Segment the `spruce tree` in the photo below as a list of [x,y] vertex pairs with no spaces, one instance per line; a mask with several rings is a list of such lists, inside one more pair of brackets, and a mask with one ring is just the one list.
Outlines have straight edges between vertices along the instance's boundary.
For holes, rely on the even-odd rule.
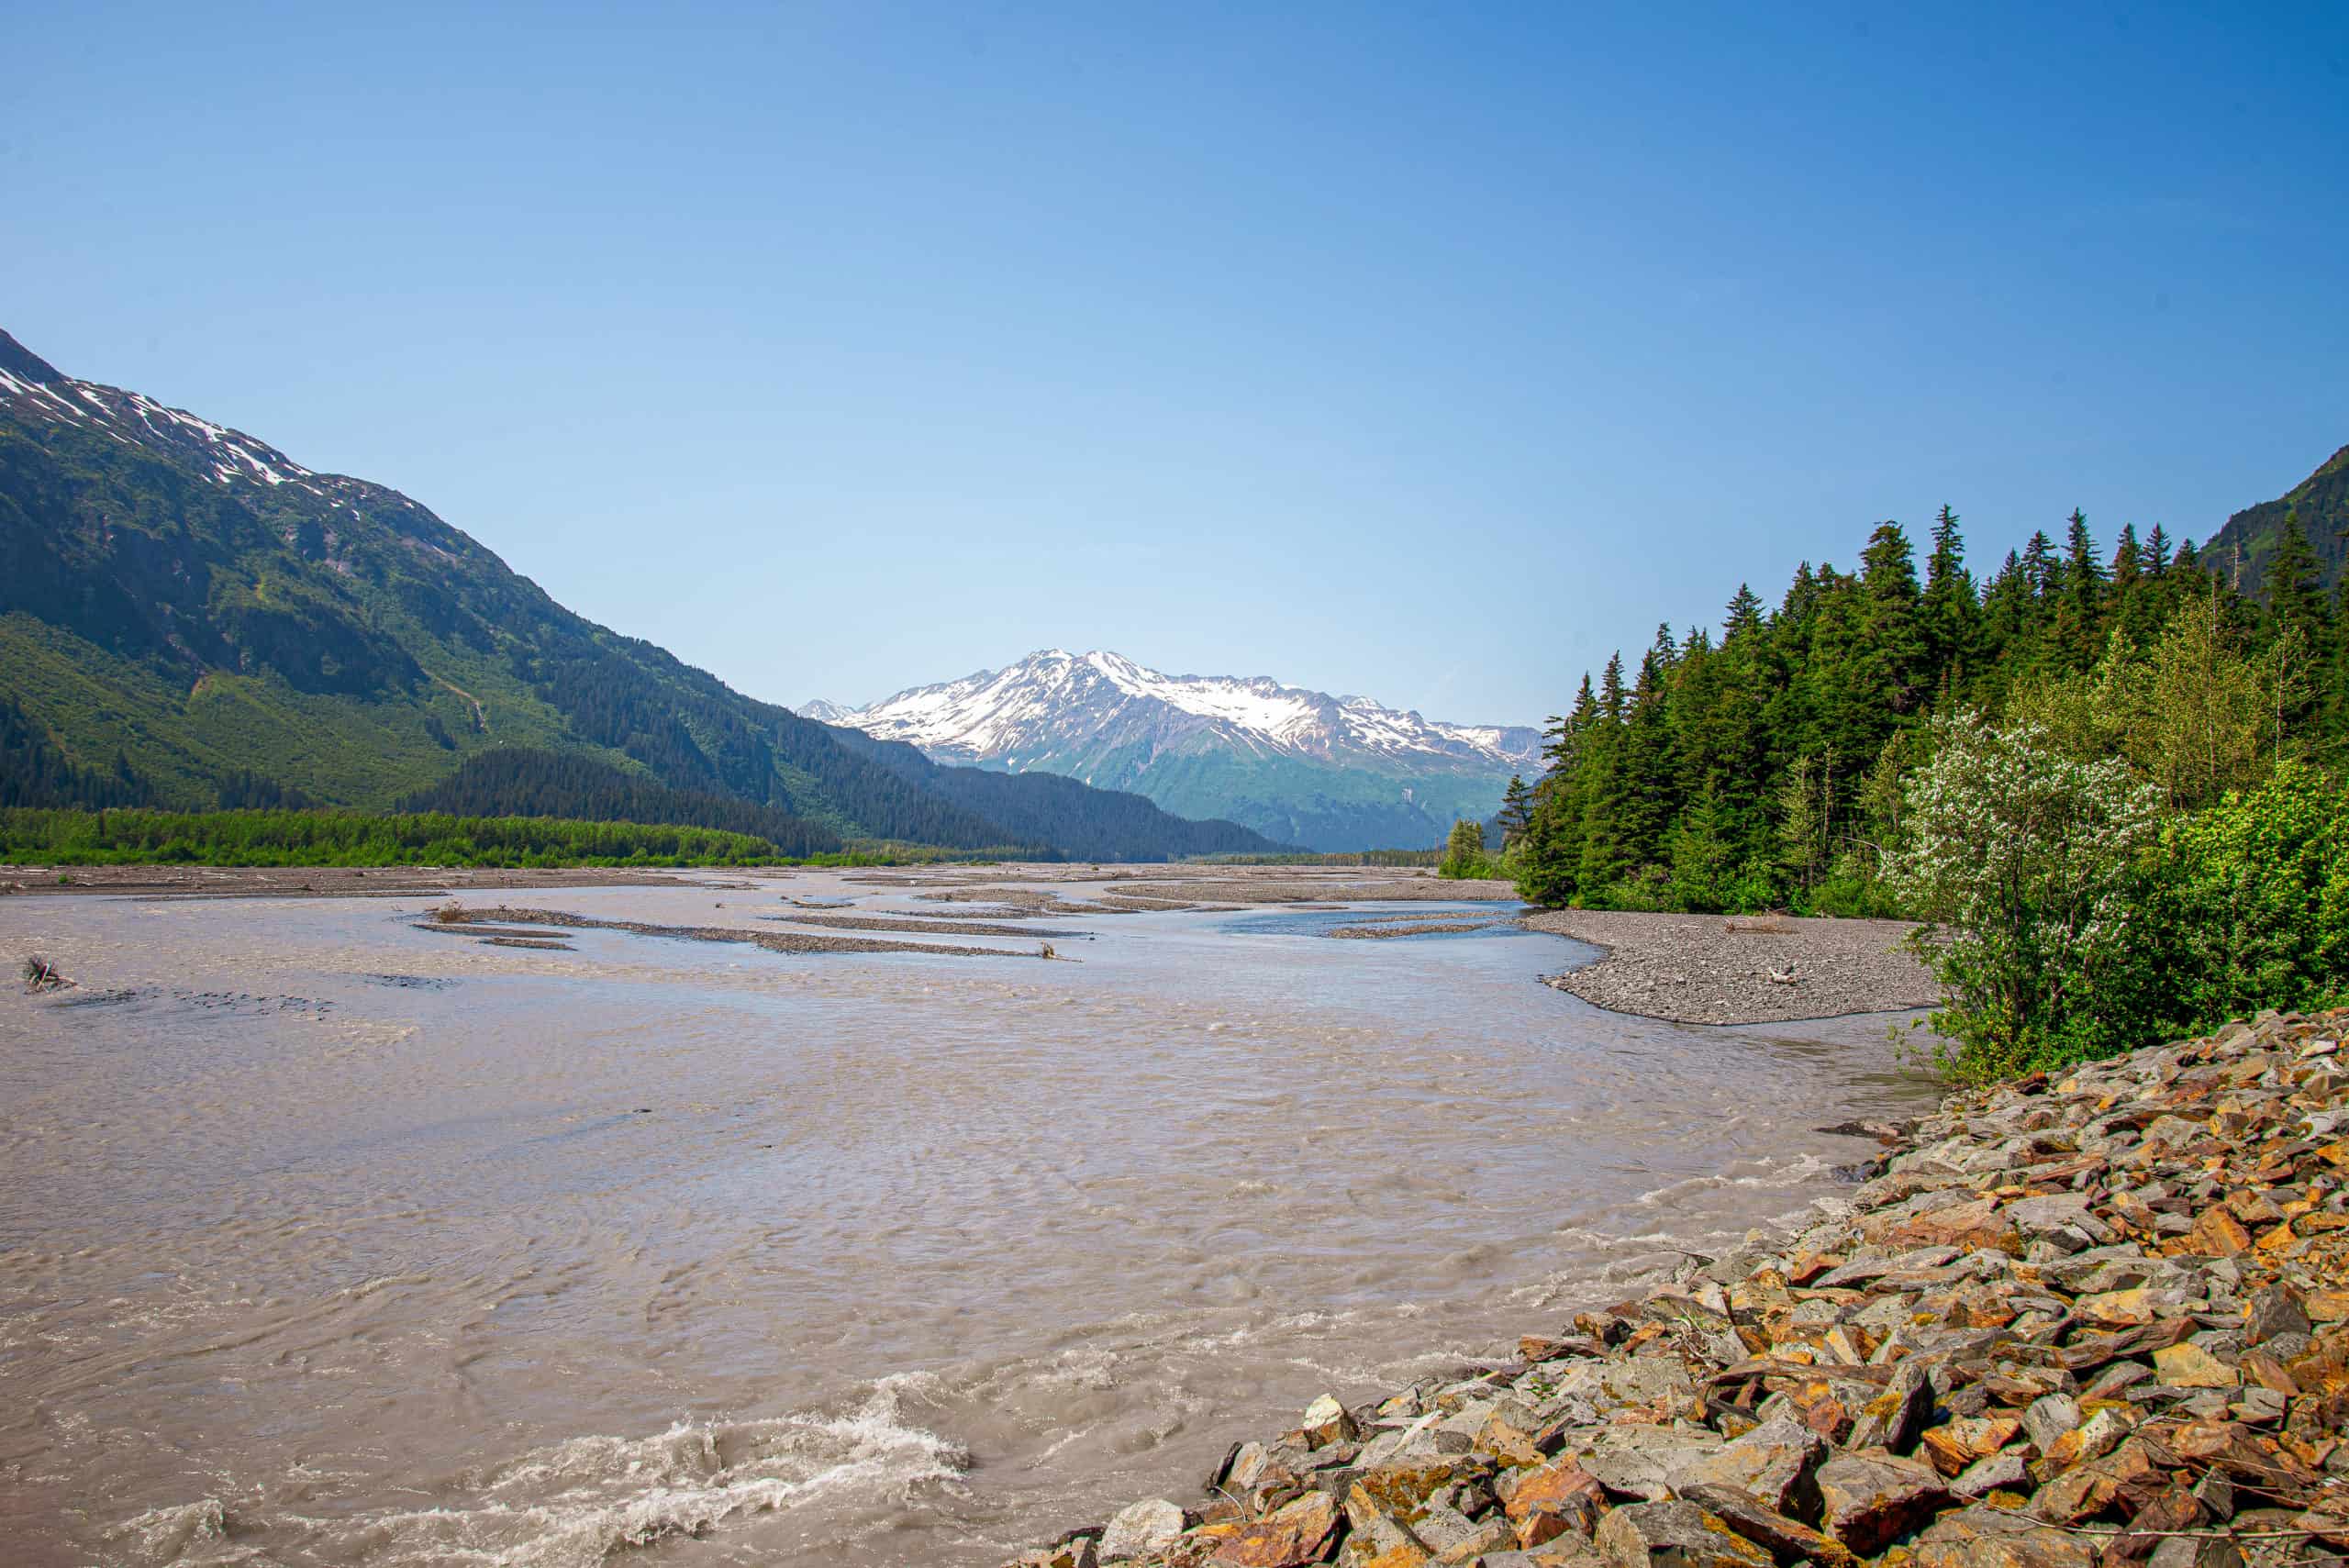
[[1921,607],[1921,623],[1925,642],[1928,681],[1938,690],[1945,687],[1973,664],[1981,609],[1974,579],[1965,567],[1965,549],[1957,515],[1944,503],[1935,519]]
[[2061,586],[2054,608],[2054,651],[2065,668],[2086,670],[2094,664],[2103,647],[2104,617],[2109,586],[2103,564],[2097,559],[2095,544],[2084,514],[2076,507],[2067,519],[2067,535],[2064,559],[2055,579]]
[[2294,507],[2287,511],[2278,544],[2266,569],[2266,599],[2279,631],[2286,627],[2297,628],[2314,651],[2327,648],[2332,617],[2320,585],[2318,565]]
[[1757,632],[1765,623],[1762,602],[1745,583],[1741,583],[1736,593],[1726,606],[1722,628],[1722,639],[1725,647],[1731,640]]
[[1518,848],[1531,825],[1531,795],[1521,776],[1513,773],[1506,789],[1498,818],[1503,840],[1502,847],[1504,854]]

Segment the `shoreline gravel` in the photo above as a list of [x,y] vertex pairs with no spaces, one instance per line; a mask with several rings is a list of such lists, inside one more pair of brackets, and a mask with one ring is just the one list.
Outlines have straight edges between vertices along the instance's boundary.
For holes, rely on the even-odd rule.
[[1866,1013],[1912,1010],[1938,1006],[1942,989],[1918,960],[1898,946],[1917,927],[1902,921],[1706,916],[1567,909],[1528,914],[1521,921],[1528,929],[1569,938],[1601,949],[1598,962],[1543,978],[1550,984],[1607,1009],[1675,1022],[1702,1024],[1789,1022]]

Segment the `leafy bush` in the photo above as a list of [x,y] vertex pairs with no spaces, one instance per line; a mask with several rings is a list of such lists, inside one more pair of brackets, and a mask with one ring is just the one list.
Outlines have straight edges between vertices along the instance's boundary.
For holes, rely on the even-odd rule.
[[2349,791],[2306,765],[2285,763],[2256,790],[2232,792],[2214,808],[2176,819],[2165,830],[2154,871],[2157,909],[2165,928],[2159,966],[2180,1029],[2197,1031],[2262,1007],[2312,1006],[2349,985]]
[[2169,815],[2157,806],[2167,787],[2146,782],[2119,759],[2085,760],[2068,751],[2043,725],[2016,722],[2000,732],[1971,714],[1944,724],[1942,753],[1910,780],[1910,839],[1887,863],[1888,888],[1939,926],[1920,933],[1917,947],[1954,998],[1931,1021],[1956,1045],[1941,1062],[1953,1077],[1974,1082],[2114,1053],[2152,1040],[2205,1032],[2228,1018],[2271,1007],[2303,1008],[2338,999],[2349,986],[2349,790],[2307,764],[2282,762],[2257,787],[2229,790],[2203,810]]
[[1894,899],[1934,924],[1918,932],[1914,945],[1953,995],[1932,1022],[1958,1044],[1942,1066],[1958,1080],[1978,1081],[2115,1049],[2137,1009],[2108,1005],[2139,991],[2131,966],[2142,955],[2148,916],[2138,858],[2158,841],[2160,795],[2116,760],[2085,762],[2059,749],[2043,726],[2020,724],[2000,731],[1972,711],[1936,722],[1935,756],[1910,778],[1906,795],[1908,841],[1886,858],[1885,881]]

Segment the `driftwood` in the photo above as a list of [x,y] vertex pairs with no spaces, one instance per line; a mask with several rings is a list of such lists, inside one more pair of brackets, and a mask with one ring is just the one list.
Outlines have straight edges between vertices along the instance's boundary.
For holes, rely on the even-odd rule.
[[1729,918],[1724,921],[1723,930],[1731,934],[1760,934],[1781,935],[1792,934],[1796,929],[1791,921],[1783,917],[1773,915],[1752,918]]

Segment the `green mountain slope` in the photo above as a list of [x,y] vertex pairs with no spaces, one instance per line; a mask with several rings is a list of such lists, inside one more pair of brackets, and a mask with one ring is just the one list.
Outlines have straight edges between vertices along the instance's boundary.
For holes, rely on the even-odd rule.
[[836,730],[842,742],[871,756],[909,782],[1003,825],[1019,838],[1047,840],[1071,858],[1098,862],[1263,851],[1269,840],[1230,820],[1174,817],[1142,795],[1090,786],[1070,778],[1047,773],[1016,775],[994,770],[938,764],[908,743],[875,740],[857,729]]
[[[205,809],[250,792],[254,779],[317,804],[385,809],[451,778],[467,761],[507,747],[576,754],[690,797],[727,796],[807,822],[819,833],[960,847],[1051,846],[1086,838],[1093,818],[1122,819],[1128,808],[1102,793],[1024,802],[1030,831],[1019,832],[841,741],[829,728],[744,695],[660,649],[576,617],[475,540],[399,492],[350,477],[311,473],[267,444],[128,391],[68,378],[0,331],[0,689],[52,777],[120,776],[157,805]],[[1177,852],[1196,826],[1163,814],[1131,837],[1129,852],[1146,858]]]
[[2240,591],[2249,596],[2264,597],[2266,567],[2282,538],[2287,513],[2295,513],[2317,563],[2321,588],[2330,593],[2340,584],[2349,555],[2349,446],[2343,446],[2305,480],[2282,497],[2248,507],[2233,515],[2200,552],[2203,563],[2232,583],[2240,555]]

